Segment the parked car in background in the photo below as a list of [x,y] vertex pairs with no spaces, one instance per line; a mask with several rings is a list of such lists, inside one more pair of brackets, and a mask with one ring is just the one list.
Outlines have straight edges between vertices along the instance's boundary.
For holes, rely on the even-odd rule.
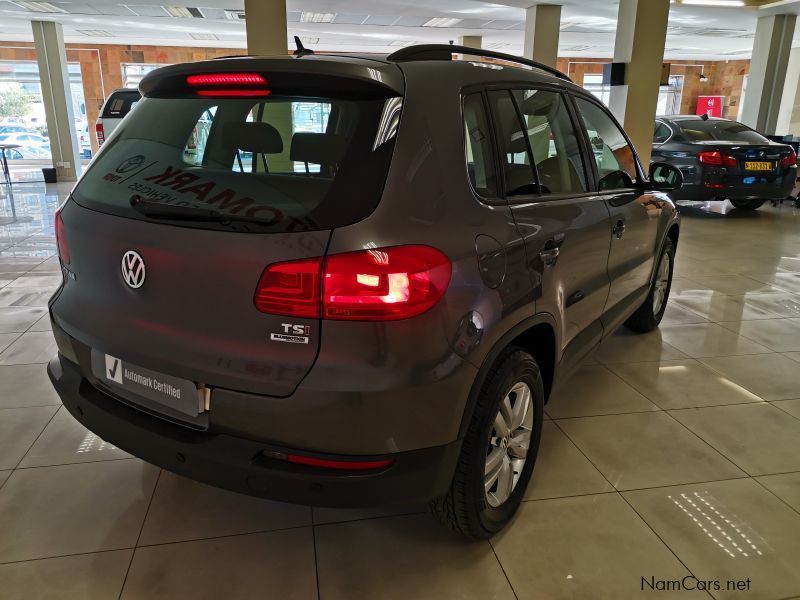
[[5,123],[0,123],[0,141],[2,141],[9,135],[16,133],[27,133],[32,131],[23,125],[12,123]]
[[49,147],[33,146],[21,146],[19,147],[6,149],[5,153],[8,160],[23,160],[46,159],[52,158]]
[[38,133],[25,131],[27,132],[16,132],[5,135],[2,139],[3,143],[14,144],[19,144],[20,146],[39,147],[45,149],[49,153],[50,143],[48,138]]
[[683,171],[684,185],[672,194],[673,200],[729,200],[736,208],[753,210],[763,205],[766,201],[787,199],[792,193],[797,173],[797,155],[791,146],[771,141],[745,125],[731,120],[701,116],[664,116],[656,119],[654,130],[652,161],[671,164]]
[[95,128],[98,145],[102,145],[106,139],[110,136],[122,120],[142,97],[137,89],[126,88],[113,91],[103,104]]

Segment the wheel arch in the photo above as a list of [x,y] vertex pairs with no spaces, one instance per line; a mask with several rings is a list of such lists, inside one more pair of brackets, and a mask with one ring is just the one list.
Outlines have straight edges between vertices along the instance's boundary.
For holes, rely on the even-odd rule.
[[523,321],[509,331],[498,340],[486,355],[473,382],[467,401],[459,430],[459,439],[462,438],[468,427],[481,389],[490,370],[502,352],[510,346],[518,346],[530,353],[537,361],[542,375],[546,401],[551,391],[555,375],[555,369],[558,362],[556,327],[555,319],[547,313],[540,313]]

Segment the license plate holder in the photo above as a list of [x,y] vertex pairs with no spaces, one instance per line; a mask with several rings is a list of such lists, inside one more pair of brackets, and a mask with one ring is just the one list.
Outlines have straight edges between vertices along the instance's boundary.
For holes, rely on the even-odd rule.
[[173,413],[194,418],[198,417],[205,409],[205,389],[193,381],[162,373],[143,367],[93,349],[91,353],[91,364],[93,373],[103,385],[122,398],[169,415]]
[[774,164],[769,161],[746,161],[745,164],[745,170],[750,171],[770,171],[774,170]]

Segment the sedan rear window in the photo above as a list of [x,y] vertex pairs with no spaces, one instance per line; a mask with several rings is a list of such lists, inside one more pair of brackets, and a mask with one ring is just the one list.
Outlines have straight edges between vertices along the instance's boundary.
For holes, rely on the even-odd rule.
[[101,118],[115,118],[120,119],[127,115],[142,97],[137,90],[131,90],[129,91],[120,91],[112,93],[103,108]]
[[[90,208],[122,216],[163,221],[174,225],[231,230],[283,232],[328,229],[353,223],[370,215],[381,195],[395,141],[380,125],[387,106],[393,105],[393,99],[354,99],[269,96],[265,99],[145,98],[101,151],[72,194],[76,202]],[[149,207],[149,211],[136,210],[132,205]]]
[[743,124],[734,121],[718,120],[697,120],[678,121],[677,124],[685,138],[690,142],[723,141],[745,143],[770,143],[766,138]]

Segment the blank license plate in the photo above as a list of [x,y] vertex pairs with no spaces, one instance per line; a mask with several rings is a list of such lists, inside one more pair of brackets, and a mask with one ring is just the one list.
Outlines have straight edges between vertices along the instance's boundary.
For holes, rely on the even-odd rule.
[[773,170],[774,166],[772,162],[764,161],[749,161],[745,163],[745,170],[758,171],[769,171]]
[[196,382],[161,373],[136,365],[93,349],[91,355],[92,372],[101,382],[124,398],[134,401],[142,399],[189,416],[195,417],[204,410],[204,403]]

